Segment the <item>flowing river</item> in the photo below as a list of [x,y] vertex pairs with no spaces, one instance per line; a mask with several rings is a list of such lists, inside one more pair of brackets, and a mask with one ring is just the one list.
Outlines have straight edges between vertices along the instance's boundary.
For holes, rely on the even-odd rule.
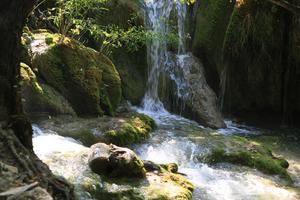
[[[155,112],[145,112],[155,119],[158,125],[157,129],[145,143],[132,146],[132,147],[142,159],[149,160],[159,163],[177,163],[179,166],[179,172],[186,174],[188,178],[196,185],[196,189],[193,194],[193,199],[198,200],[267,200],[271,199],[282,200],[295,200],[299,199],[300,175],[300,156],[299,139],[291,138],[286,141],[281,140],[275,144],[267,139],[266,146],[269,142],[274,148],[276,145],[276,153],[283,155],[290,163],[290,167],[289,172],[294,181],[292,186],[287,187],[279,177],[265,175],[256,170],[241,166],[226,164],[219,164],[211,166],[201,163],[198,158],[201,155],[207,153],[207,149],[215,142],[203,143],[201,139],[210,134],[222,134],[229,138],[232,135],[238,135],[262,138],[261,134],[267,134],[268,131],[240,125],[227,121],[228,128],[215,131],[210,129],[205,128],[192,121],[164,112],[159,113]],[[50,129],[41,129],[36,125],[34,125],[35,136],[33,140],[35,152],[41,159],[47,163],[54,172],[67,178],[72,174],[76,174],[79,182],[83,175],[84,176],[83,172],[86,167],[83,163],[77,162],[63,162],[65,158],[61,156],[56,161],[47,162],[52,155],[58,152],[78,152],[86,148],[77,141],[69,138],[65,138],[58,135]],[[81,194],[78,199],[94,199],[91,197],[85,196]],[[84,193],[78,189],[77,194]],[[142,109],[138,111],[144,112]]]

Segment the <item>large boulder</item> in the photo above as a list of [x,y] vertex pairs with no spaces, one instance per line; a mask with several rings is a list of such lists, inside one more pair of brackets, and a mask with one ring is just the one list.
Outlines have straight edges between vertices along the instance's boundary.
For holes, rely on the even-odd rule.
[[168,109],[172,111],[194,120],[206,126],[213,128],[220,128],[225,127],[221,112],[219,110],[217,104],[217,96],[207,83],[205,76],[205,71],[201,62],[194,56],[190,53],[182,55],[176,55],[172,53],[169,53],[169,62],[161,81],[160,95],[163,102],[167,105]]
[[106,175],[116,177],[124,176],[129,177],[136,177],[140,178],[145,177],[146,172],[143,163],[133,151],[127,148],[122,148],[112,144],[108,145],[103,143],[99,143],[92,146],[90,151],[88,160],[91,170],[96,173],[100,175]]
[[72,108],[68,101],[52,87],[42,83],[38,82],[37,78],[35,74],[30,67],[23,63],[21,63],[20,68],[21,82],[22,102],[25,113],[32,115],[38,114],[57,115],[62,114],[75,115],[75,112]]
[[116,109],[121,99],[121,81],[118,73],[113,63],[104,55],[90,48],[86,47],[77,41],[57,34],[51,34],[43,31],[34,34],[34,40],[31,44],[31,50],[34,54],[32,62],[32,68],[37,69],[39,77],[40,77],[48,84],[54,88],[63,95],[71,104],[78,115],[104,115],[102,114],[114,115]]

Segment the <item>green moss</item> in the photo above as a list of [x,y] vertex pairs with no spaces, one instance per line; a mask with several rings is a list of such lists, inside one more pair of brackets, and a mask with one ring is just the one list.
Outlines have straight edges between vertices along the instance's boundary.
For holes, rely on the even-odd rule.
[[[246,0],[240,1],[206,0],[202,0],[197,11],[195,28],[193,36],[192,47],[194,54],[203,58],[208,75],[210,78],[210,84],[215,91],[219,91],[220,80],[225,93],[224,100],[224,111],[232,114],[237,113],[259,113],[280,114],[281,110],[282,82],[282,72],[286,67],[282,65],[286,42],[285,31],[293,32],[292,28],[287,28],[287,17],[284,9],[275,6],[268,1]],[[292,44],[297,44],[294,42],[288,42]]]
[[234,2],[221,0],[202,0],[200,7],[197,12],[196,18],[196,22],[194,36],[192,44],[193,51],[197,52],[199,51],[205,51],[211,68],[217,68],[213,70],[219,70],[222,66],[222,46],[225,34],[234,5]]
[[169,172],[173,173],[177,173],[178,171],[178,165],[175,163],[171,163],[167,164],[164,164],[160,165],[161,167]]
[[66,100],[55,90],[51,87],[45,84],[39,83],[36,76],[29,66],[28,66],[21,62],[20,69],[21,81],[21,85],[23,100],[23,105],[25,112],[29,114],[42,113],[47,113],[52,115],[61,114],[66,114],[75,115],[74,111]]
[[45,38],[45,42],[48,46],[49,45],[53,43],[53,38],[51,37],[47,37]]
[[153,119],[150,117],[144,114],[139,113],[138,115],[137,113],[137,117],[145,123],[145,125],[149,126],[148,129],[152,129],[150,131],[156,128],[157,126],[154,120],[155,119]]
[[249,151],[241,150],[234,152],[227,152],[222,148],[217,148],[212,150],[211,154],[206,158],[208,163],[228,162],[234,164],[238,164],[250,167],[255,168],[267,174],[274,174],[279,175],[284,178],[291,180],[286,170],[287,161],[283,159],[279,159],[275,158],[271,155],[269,153],[256,151],[254,152]]
[[105,136],[108,140],[110,142],[121,146],[136,143],[138,143],[144,140],[149,137],[151,131],[153,131],[156,125],[155,124],[154,120],[147,116],[142,114],[136,114],[132,116],[130,120],[125,123],[122,123],[120,127],[119,127],[114,130],[110,130],[106,132],[105,131]]
[[92,49],[86,47],[79,43],[79,42],[69,38],[61,38],[60,35],[56,35],[47,33],[39,33],[44,35],[45,38],[52,38],[53,42],[48,48],[46,52],[39,55],[34,56],[33,66],[39,70],[39,75],[49,84],[65,96],[72,105],[78,115],[102,115],[104,114],[113,115],[121,99],[121,83],[119,75],[114,65],[108,58]]
[[[231,107],[235,112],[248,110],[257,111],[262,111],[280,112],[281,81],[280,74],[281,57],[282,53],[283,36],[284,24],[282,19],[283,15],[282,12],[272,12],[272,4],[266,1],[260,1],[246,0],[236,5],[230,19],[226,32],[223,44],[223,49],[222,56],[224,59],[224,66],[228,66],[226,70],[230,78],[227,83],[230,91],[224,101],[229,103],[224,107]],[[236,74],[241,74],[241,76],[236,76]]]

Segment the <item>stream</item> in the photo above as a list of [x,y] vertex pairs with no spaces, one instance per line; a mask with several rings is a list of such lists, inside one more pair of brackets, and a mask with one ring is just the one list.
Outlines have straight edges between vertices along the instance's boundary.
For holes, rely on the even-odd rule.
[[[179,167],[179,172],[185,174],[196,186],[193,196],[193,200],[295,200],[300,199],[300,147],[299,130],[293,130],[289,135],[293,137],[287,138],[282,130],[267,130],[238,124],[231,121],[226,121],[227,128],[215,130],[204,127],[195,122],[167,112],[159,96],[158,90],[160,86],[159,78],[162,72],[166,71],[167,64],[170,60],[166,35],[171,31],[167,21],[172,14],[172,9],[177,8],[175,14],[178,21],[178,46],[177,57],[179,61],[188,56],[185,45],[186,36],[185,29],[186,6],[179,0],[167,0],[163,1],[151,0],[141,0],[144,10],[146,27],[157,37],[163,39],[153,39],[147,47],[149,67],[147,89],[141,108],[133,108],[140,112],[146,114],[155,119],[158,127],[152,134],[150,138],[143,143],[130,146],[143,160],[149,160],[159,164],[177,163]],[[277,155],[282,156],[289,161],[290,165],[288,172],[295,183],[288,187],[284,180],[276,176],[266,175],[256,170],[241,166],[224,163],[209,165],[202,163],[200,157],[207,154],[216,141],[210,139],[209,135],[223,135],[225,139],[233,135],[248,137],[259,143],[267,146]],[[68,154],[78,154],[89,149],[73,139],[60,136],[51,127],[47,129],[41,129],[38,124],[33,124],[34,136],[33,142],[35,153],[50,167],[53,172],[75,182],[75,191],[79,199],[97,199],[83,190],[78,186],[86,176],[87,164],[81,159],[69,160]],[[171,73],[171,79],[177,84],[177,96],[185,100],[186,92],[185,85],[187,81]],[[122,190],[127,187],[114,184],[109,186],[109,190]],[[52,158],[56,153],[61,153],[57,158]],[[188,71],[180,65],[184,73]],[[89,127],[92,131],[97,127]],[[125,199],[121,197],[111,199]]]
[[[193,194],[193,199],[198,200],[263,200],[273,199],[280,200],[295,200],[299,199],[299,195],[300,179],[299,175],[300,167],[300,154],[299,141],[292,139],[293,144],[286,144],[282,141],[285,147],[281,150],[279,146],[276,152],[283,155],[290,163],[290,168],[289,172],[294,181],[293,187],[287,187],[279,177],[265,175],[256,170],[240,166],[228,164],[219,164],[211,166],[202,163],[197,159],[199,155],[206,153],[210,144],[201,144],[201,138],[208,134],[239,135],[253,137],[264,134],[261,129],[236,124],[230,121],[226,121],[228,128],[215,131],[201,126],[194,122],[176,115],[172,115],[165,111],[160,113],[154,112],[146,112],[142,110],[137,110],[154,118],[158,125],[157,129],[145,143],[134,145],[132,147],[143,160],[150,160],[159,163],[177,163],[179,166],[179,172],[186,174],[188,178],[196,185],[196,189]],[[62,162],[65,158],[61,157],[53,162],[47,162],[50,157],[58,152],[79,152],[87,148],[77,141],[72,139],[60,136],[50,129],[44,130],[39,128],[35,123],[33,126],[35,135],[33,141],[35,153],[57,174],[69,178],[73,174],[81,177],[84,176],[83,172],[86,167],[79,162]],[[79,199],[94,199],[83,195],[80,195]],[[78,195],[84,191],[76,191]]]

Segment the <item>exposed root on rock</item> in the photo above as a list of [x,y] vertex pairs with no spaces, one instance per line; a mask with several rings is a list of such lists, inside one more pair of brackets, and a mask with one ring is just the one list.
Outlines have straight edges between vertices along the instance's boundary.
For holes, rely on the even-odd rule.
[[4,130],[0,128],[0,160],[10,165],[17,167],[19,171],[19,173],[25,176],[22,180],[24,183],[39,182],[41,187],[46,188],[53,197],[55,199],[71,200],[74,199],[74,194],[73,187],[64,179],[60,177],[53,175],[48,166],[38,159],[38,158],[33,152],[24,147],[24,146],[16,136],[13,130],[11,129]]

